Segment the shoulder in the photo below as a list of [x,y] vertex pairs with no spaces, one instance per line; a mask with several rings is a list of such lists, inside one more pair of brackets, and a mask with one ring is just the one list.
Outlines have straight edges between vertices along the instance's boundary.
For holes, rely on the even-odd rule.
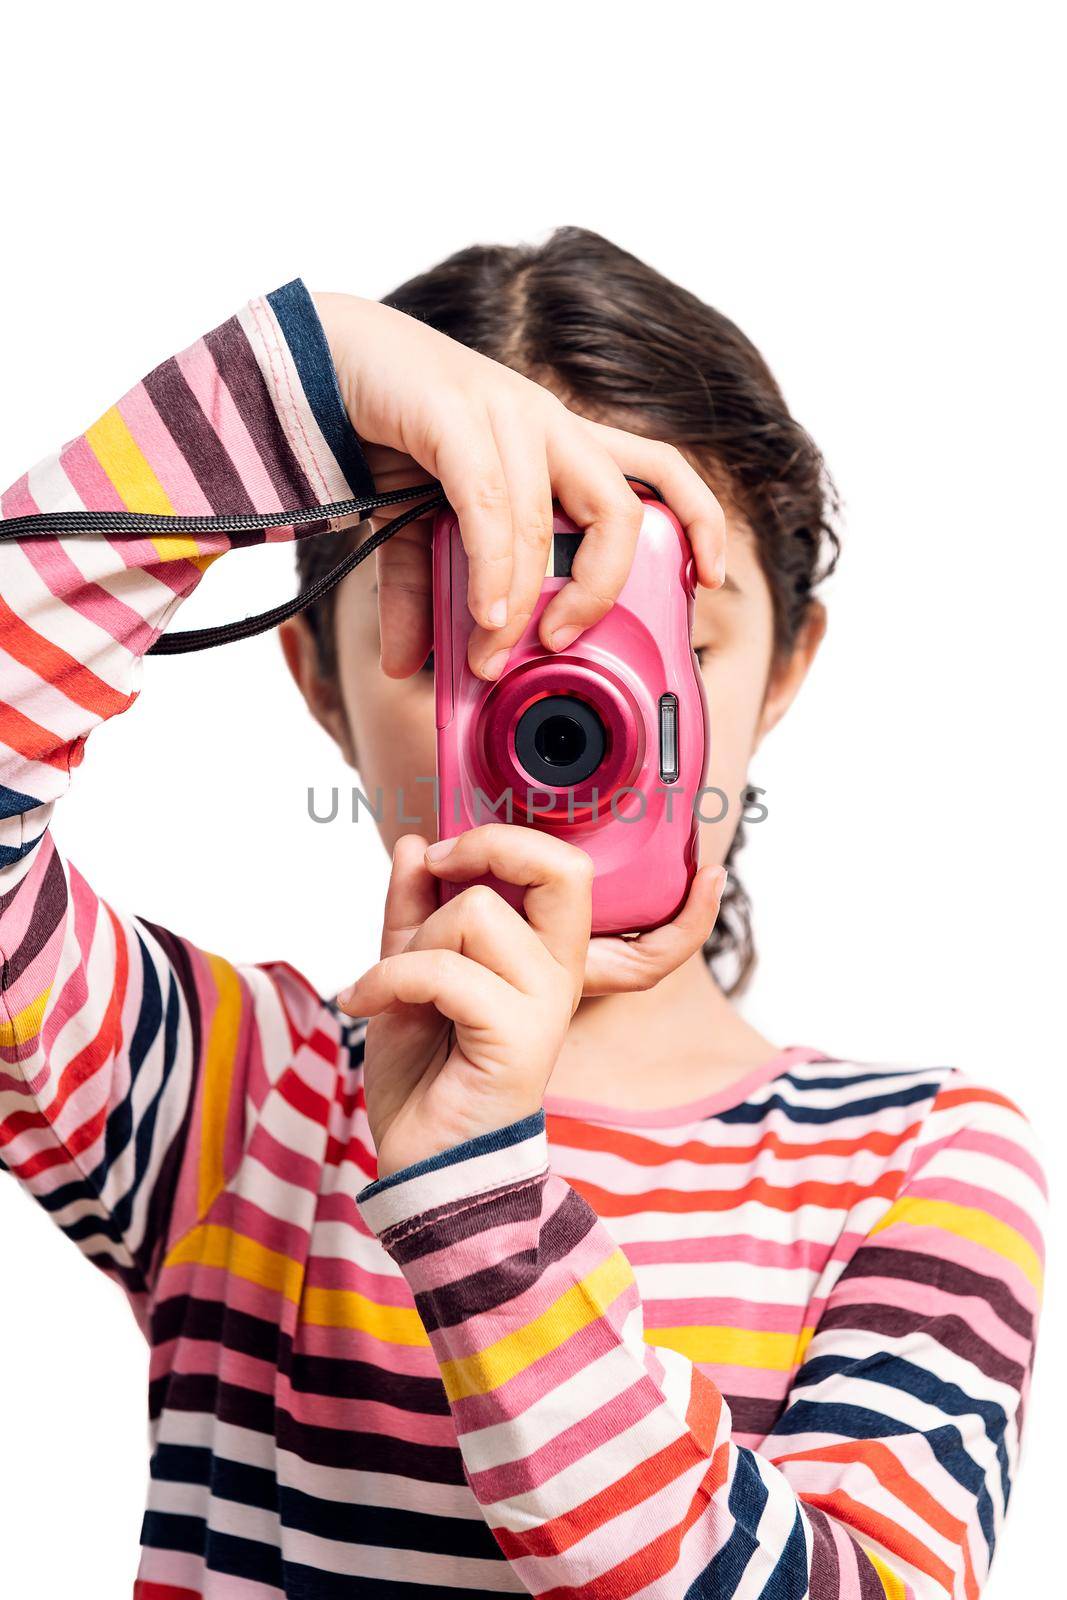
[[1024,1110],[1006,1092],[953,1065],[920,1066],[817,1056],[794,1065],[772,1086],[788,1114],[796,1120],[832,1124],[834,1133],[870,1131],[896,1140],[896,1165],[912,1175],[950,1145],[957,1154],[967,1151],[986,1157],[986,1176],[991,1162],[999,1161],[1025,1175],[1029,1184],[1044,1194],[1046,1188],[1040,1142]]

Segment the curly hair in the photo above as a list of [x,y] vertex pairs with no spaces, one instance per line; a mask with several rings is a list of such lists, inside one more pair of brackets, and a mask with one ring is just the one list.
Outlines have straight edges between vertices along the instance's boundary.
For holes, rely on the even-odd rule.
[[[732,321],[600,234],[564,226],[539,245],[476,245],[460,251],[383,297],[392,306],[554,390],[573,410],[677,445],[752,531],[773,606],[775,652],[787,658],[809,613],[816,587],[834,569],[838,554],[838,497],[819,450],[791,413],[762,355]],[[736,872],[731,871],[727,894],[704,954],[729,994],[741,991],[756,966],[750,903]],[[296,545],[302,589],[332,567],[359,536],[347,529]],[[332,592],[307,612],[324,673],[335,673]],[[746,840],[742,823],[726,860],[730,868]]]

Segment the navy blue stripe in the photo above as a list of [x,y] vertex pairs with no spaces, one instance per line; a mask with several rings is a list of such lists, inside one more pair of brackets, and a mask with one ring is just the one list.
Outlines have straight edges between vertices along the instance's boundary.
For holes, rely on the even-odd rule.
[[771,1575],[761,1592],[760,1600],[803,1600],[809,1591],[809,1576],[807,1546],[802,1518],[799,1507],[788,1539]]
[[685,1600],[730,1600],[739,1586],[753,1554],[759,1547],[758,1529],[768,1498],[768,1492],[750,1451],[740,1449],[728,1502],[734,1525],[728,1539],[686,1591]]
[[[837,1402],[825,1403],[801,1400],[791,1405],[778,1421],[770,1437],[817,1432],[860,1440],[918,1435],[920,1430],[869,1408]],[[995,1516],[984,1473],[969,1452],[959,1428],[946,1424],[920,1432],[940,1463],[952,1477],[975,1497],[977,1514],[991,1557],[995,1538]],[[918,1381],[892,1383],[950,1415],[980,1414],[997,1454],[1004,1494],[1010,1489],[1009,1467],[1003,1435],[990,1425],[998,1414],[1003,1423],[1002,1408],[969,1398],[955,1386],[941,1384],[929,1374],[921,1373]],[[907,1364],[899,1361],[894,1364],[903,1369]],[[883,1363],[879,1362],[879,1379]]]
[[789,1120],[799,1123],[826,1124],[842,1120],[871,1116],[894,1106],[906,1106],[934,1099],[940,1084],[924,1083],[884,1095],[848,1101],[829,1107],[799,1106],[776,1094],[763,1101],[749,1101],[731,1109],[717,1114],[718,1120],[730,1124],[753,1124],[763,1121],[770,1110],[780,1110]]
[[485,1133],[402,1169],[363,1188],[357,1195],[357,1201],[361,1202],[411,1179],[461,1163],[470,1159],[512,1147],[542,1132],[545,1126],[544,1111],[540,1110],[532,1115],[501,1129]]
[[29,795],[0,784],[0,818],[9,818],[35,809],[42,804],[40,800]]
[[8,866],[28,855],[39,843],[43,836],[43,832],[18,847],[6,846],[0,846],[0,869]]
[[772,1080],[776,1082],[786,1081],[801,1091],[821,1091],[847,1088],[864,1082],[883,1081],[889,1078],[913,1078],[921,1076],[930,1077],[932,1071],[947,1071],[951,1069],[932,1069],[928,1066],[919,1068],[881,1069],[844,1074],[837,1077],[807,1077],[802,1075],[804,1069],[796,1069]]
[[323,328],[312,299],[302,280],[296,279],[269,294],[267,298],[281,326],[306,395],[320,429],[348,482],[353,498],[374,492],[373,479],[359,440],[348,416],[338,385],[335,368]]

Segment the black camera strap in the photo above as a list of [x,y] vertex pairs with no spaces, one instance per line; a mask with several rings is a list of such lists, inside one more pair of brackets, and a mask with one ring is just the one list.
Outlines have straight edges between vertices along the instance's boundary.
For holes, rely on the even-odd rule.
[[[373,512],[414,500],[422,494],[427,497],[391,520],[342,559],[337,565],[286,602],[263,612],[225,624],[163,634],[149,647],[148,654],[175,655],[208,649],[265,632],[323,598],[342,579],[402,528],[444,507],[447,502],[441,485],[433,479],[414,486],[293,511],[186,516],[118,511],[72,511],[35,513],[0,521],[0,541],[54,538],[93,534],[113,539],[220,532],[241,534],[283,527],[299,528],[355,516],[362,519]],[[655,486],[628,475],[628,480],[661,498]]]

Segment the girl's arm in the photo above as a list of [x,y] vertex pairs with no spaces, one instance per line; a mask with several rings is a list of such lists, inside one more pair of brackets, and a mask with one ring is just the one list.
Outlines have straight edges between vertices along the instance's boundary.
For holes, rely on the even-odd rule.
[[[425,922],[415,940],[370,970],[341,1002],[371,1015],[366,1054],[367,1106],[387,1174],[358,1195],[361,1213],[407,1277],[442,1371],[470,1483],[503,1550],[530,1592],[563,1600],[706,1596],[711,1600],[976,1597],[987,1573],[1017,1464],[1041,1286],[1044,1188],[1028,1125],[1010,1102],[949,1073],[921,1124],[892,1198],[864,1197],[841,1236],[861,1239],[830,1286],[821,1286],[817,1323],[779,1422],[757,1452],[734,1444],[729,1406],[714,1382],[680,1354],[645,1343],[641,1299],[626,1256],[578,1193],[549,1170],[540,1097],[552,1047],[537,1030],[554,1027],[554,1002],[525,951],[517,915],[461,894]],[[542,882],[515,858],[529,847],[483,828],[461,837],[447,861],[427,868],[457,881],[485,869],[485,837],[494,835],[492,871],[514,882]],[[421,1024],[409,1001],[456,1018],[456,1049],[444,1063],[430,1041],[423,1073],[411,1064]],[[538,993],[530,1015],[521,992],[497,1012],[487,981],[509,963],[517,986]],[[392,889],[410,922],[419,912],[415,863],[400,855],[410,886]],[[442,1132],[467,1116],[469,1138],[446,1149]],[[494,1128],[494,1104],[523,1107],[528,1114]],[[575,896],[558,914],[565,928],[582,920]],[[420,1150],[424,1158],[399,1167],[398,1147]],[[397,1062],[409,1073],[397,1104]]]
[[[97,535],[0,543],[0,1162],[26,1185],[88,1256],[120,1279],[136,1301],[148,1288],[167,1236],[209,1208],[247,1142],[246,1109],[259,1107],[322,1009],[312,989],[286,967],[240,969],[141,919],[123,916],[98,898],[76,868],[59,857],[49,826],[55,802],[65,793],[95,726],[129,706],[140,691],[143,655],[212,562],[232,545],[293,535],[273,534],[172,536],[112,541]],[[144,379],[82,435],[19,479],[1,499],[4,519],[69,509],[206,515],[310,508],[373,489],[361,449],[344,408],[320,322],[304,286],[295,283],[258,300]]]
[[[31,538],[0,547],[0,1158],[88,1254],[139,1296],[149,1287],[166,1241],[206,1214],[253,1137],[272,1138],[262,1123],[268,1092],[299,1077],[300,1136],[312,1156],[321,1138],[338,1039],[322,1032],[322,1002],[286,965],[238,968],[141,919],[124,917],[98,899],[77,869],[61,860],[49,830],[52,811],[82,759],[86,738],[101,721],[126,709],[139,692],[144,653],[213,561],[232,546],[293,537],[284,527],[270,533]],[[18,480],[0,501],[4,520],[47,512],[115,510],[197,516],[313,509],[373,488],[360,440],[371,443],[393,473],[439,477],[458,512],[471,566],[471,601],[482,624],[472,635],[472,660],[515,637],[544,576],[554,493],[590,531],[587,560],[544,613],[543,627],[588,626],[611,602],[625,579],[642,510],[623,473],[660,482],[690,534],[702,582],[720,582],[723,516],[710,490],[675,450],[577,417],[539,386],[393,310],[348,296],[311,297],[298,281],[260,300],[154,371],[81,436]],[[430,557],[409,533],[401,556],[389,544],[378,575],[393,674],[420,668],[430,631],[428,583],[422,610],[412,608],[413,565]],[[607,569],[586,585],[598,549]],[[281,1107],[282,1134],[292,1138],[292,1115]],[[502,600],[505,621],[490,627]]]

